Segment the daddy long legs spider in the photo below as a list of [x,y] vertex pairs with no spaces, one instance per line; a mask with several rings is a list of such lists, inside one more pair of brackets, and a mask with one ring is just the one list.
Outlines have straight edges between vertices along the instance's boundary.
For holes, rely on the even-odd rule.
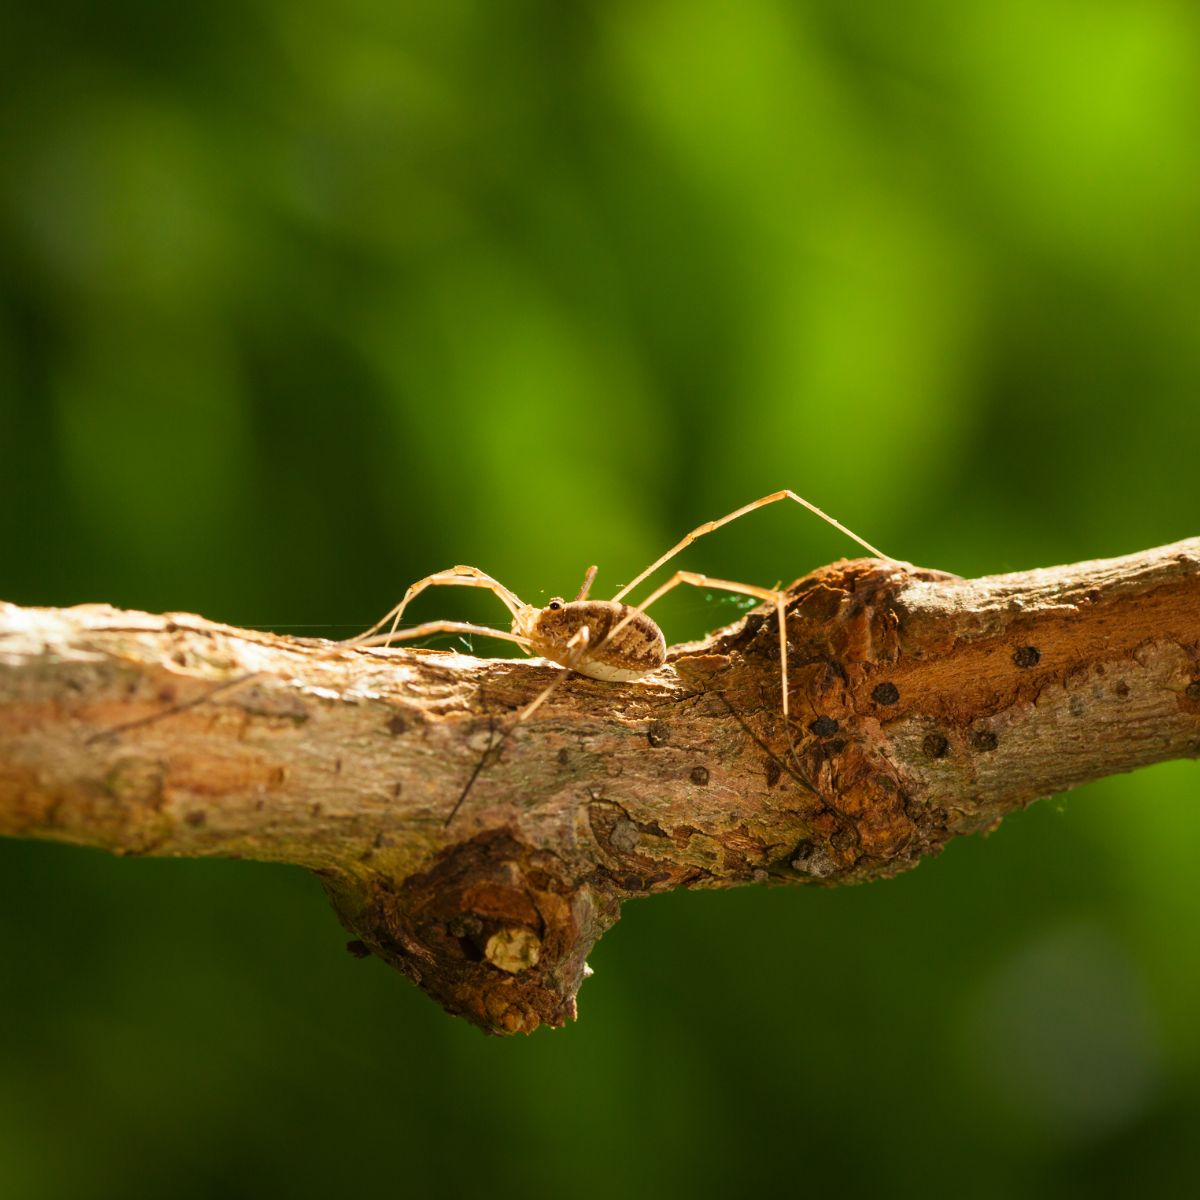
[[[632,682],[663,666],[667,645],[661,630],[645,610],[673,589],[685,585],[741,594],[771,603],[776,610],[780,648],[781,707],[785,722],[789,714],[785,593],[779,589],[708,577],[692,571],[679,570],[635,606],[622,601],[638,585],[699,538],[751,512],[784,499],[803,506],[879,558],[891,558],[802,497],[789,490],[780,490],[743,506],[718,519],[697,526],[617,592],[610,601],[587,598],[597,569],[591,566],[574,601],[555,596],[543,607],[526,604],[508,588],[476,567],[460,565],[427,576],[410,585],[401,601],[372,627],[348,643],[359,646],[387,646],[394,642],[445,633],[473,634],[506,640],[579,674],[603,681]],[[461,586],[491,590],[513,616],[509,631],[461,621],[431,621],[403,630],[398,627],[405,611],[415,596],[432,586]],[[544,703],[562,680],[556,680],[519,713],[505,737]],[[474,780],[474,774],[446,822],[454,818]]]

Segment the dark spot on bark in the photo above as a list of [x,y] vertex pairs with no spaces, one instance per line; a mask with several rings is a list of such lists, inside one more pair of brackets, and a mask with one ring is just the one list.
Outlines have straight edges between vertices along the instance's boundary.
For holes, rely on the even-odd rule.
[[390,835],[383,832],[378,832],[374,840],[374,846],[377,848],[385,847],[393,844],[394,838]]
[[389,719],[387,723],[387,728],[390,734],[397,736],[404,733],[407,728],[407,723],[399,714],[394,714]]
[[1072,695],[1069,700],[1069,711],[1072,716],[1078,718],[1083,716],[1085,711],[1085,704],[1083,698],[1077,695]]
[[346,950],[355,958],[360,960],[370,956],[372,952],[363,941],[356,939],[346,942]]
[[[1118,698],[1123,699],[1127,698],[1131,690],[1127,682],[1121,680],[1114,687],[1114,692]],[[1200,695],[1200,689],[1197,694]]]
[[809,731],[817,737],[829,737],[838,731],[839,725],[837,720],[826,715],[822,715],[811,722],[808,727]]
[[1096,675],[1102,677],[1106,674],[1106,670],[1103,664],[1096,664],[1095,671]]
[[310,816],[316,817],[320,815],[322,810],[322,806],[320,802],[314,802],[310,807]]
[[393,785],[392,793],[394,797],[399,798],[403,792],[403,782],[398,781]]
[[814,843],[807,839],[800,842],[795,848],[791,856],[791,864],[796,867],[807,861],[812,855],[814,851]]
[[456,938],[475,937],[480,935],[483,931],[483,923],[478,916],[472,913],[468,913],[453,918],[448,922],[447,929],[451,936]]
[[562,747],[558,750],[556,758],[559,765],[567,765],[568,759],[568,753],[566,747]]
[[260,797],[255,803],[255,811],[262,811],[266,802]]
[[900,695],[898,689],[894,683],[886,682],[876,685],[871,694],[873,700],[879,705],[892,705],[898,702]]
[[689,776],[692,783],[698,786],[704,786],[708,784],[709,780],[709,772],[707,768],[703,766],[697,766],[692,769]]
[[1185,694],[1188,699],[1196,701],[1200,701],[1200,679],[1189,684],[1185,689]]
[[939,759],[945,757],[949,750],[949,740],[941,733],[931,733],[926,736],[923,742],[923,750],[927,757],[934,759]]
[[484,949],[471,937],[457,938],[458,945],[463,958],[470,962],[478,963],[484,960]]
[[829,840],[831,845],[836,849],[845,851],[850,849],[858,843],[858,833],[852,826],[843,826],[834,831]]
[[160,690],[157,697],[160,702],[167,704],[173,703],[176,698],[176,694],[173,688],[166,687]]
[[1040,661],[1040,651],[1034,646],[1025,646],[1015,649],[1012,656],[1013,663],[1019,668],[1026,669],[1036,666]]
[[335,774],[340,774],[343,767],[343,760],[339,757],[335,759],[334,770]]
[[777,761],[773,758],[767,760],[766,767],[766,781],[769,788],[774,786],[778,781],[782,773],[782,769]]
[[197,827],[205,825],[206,821],[206,813],[201,810],[194,810],[187,813],[185,817],[186,823],[190,826]]
[[997,734],[990,730],[977,730],[972,734],[971,745],[976,751],[987,752],[995,750],[998,744]]
[[666,744],[668,740],[668,728],[666,724],[659,720],[654,720],[649,725],[647,731],[647,739],[651,747],[657,748]]
[[826,748],[830,753],[835,754],[842,752],[848,744],[844,738],[836,738],[826,743]]

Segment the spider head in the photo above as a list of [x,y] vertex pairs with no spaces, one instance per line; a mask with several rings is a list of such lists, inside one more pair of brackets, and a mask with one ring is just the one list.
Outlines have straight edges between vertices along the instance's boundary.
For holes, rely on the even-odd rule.
[[546,649],[565,645],[583,622],[575,610],[582,606],[566,602],[561,596],[551,598],[543,608],[525,604],[515,613],[512,628],[512,632],[532,641],[536,653],[556,657]]
[[519,617],[521,627],[518,631],[531,640],[536,653],[560,662],[566,651],[567,644],[586,622],[586,611],[591,606],[585,603],[569,602],[557,596],[551,598],[542,609],[530,607]]

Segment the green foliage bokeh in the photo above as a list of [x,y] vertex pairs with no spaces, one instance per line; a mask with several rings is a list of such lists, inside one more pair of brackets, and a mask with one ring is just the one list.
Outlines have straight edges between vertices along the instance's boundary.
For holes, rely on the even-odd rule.
[[[490,570],[528,600],[573,590],[591,561],[610,593],[688,528],[782,485],[799,490],[896,556],[970,575],[1127,552],[1197,534],[1200,327],[1200,12],[1182,0],[977,0],[973,4],[670,0],[593,4],[278,0],[94,4],[53,0],[6,11],[0,45],[0,595],[27,605],[101,601],[341,638],[372,623],[416,576],[461,561]],[[1000,1197],[1182,1192],[1200,1165],[1200,983],[1195,764],[1173,763],[1041,805],[901,879],[859,890],[683,894],[635,903],[594,954],[577,1027],[513,1042],[483,1039],[373,961],[354,962],[315,882],[300,872],[249,863],[122,861],[63,847],[0,842],[0,1192],[29,1199],[333,1194],[508,1195],[957,1192]],[[691,549],[694,569],[770,585],[855,548],[799,511],[769,510]],[[730,605],[695,593],[662,606],[670,641],[731,620]],[[438,592],[419,614],[497,619],[487,597]]]

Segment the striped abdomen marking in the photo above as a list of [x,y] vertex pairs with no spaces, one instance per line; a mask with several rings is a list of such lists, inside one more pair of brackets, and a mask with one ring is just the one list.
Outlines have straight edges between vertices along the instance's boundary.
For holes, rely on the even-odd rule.
[[[666,650],[663,633],[651,618],[627,605],[610,601],[575,601],[541,609],[529,632],[533,652],[595,679],[621,682],[634,681],[663,665]],[[572,661],[571,640],[585,624],[588,629],[588,644],[581,657]],[[613,637],[609,633],[626,619],[630,618]]]

